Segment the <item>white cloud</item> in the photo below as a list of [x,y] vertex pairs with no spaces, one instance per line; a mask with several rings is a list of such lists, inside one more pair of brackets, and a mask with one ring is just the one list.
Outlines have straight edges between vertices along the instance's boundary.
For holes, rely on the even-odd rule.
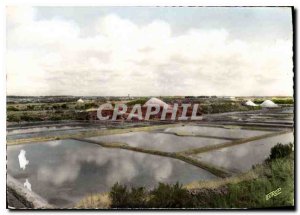
[[156,20],[144,25],[139,25],[113,14],[98,18],[87,27],[94,30],[94,34],[87,35],[82,34],[84,30],[73,21],[61,19],[35,20],[35,11],[31,8],[21,8],[9,7],[7,15],[7,95],[51,95],[55,94],[90,95],[161,95],[201,95],[205,94],[242,95],[293,95],[293,84],[292,41],[279,39],[270,43],[235,40],[229,38],[230,33],[225,29],[191,29],[179,35],[173,35],[171,26],[166,21]]

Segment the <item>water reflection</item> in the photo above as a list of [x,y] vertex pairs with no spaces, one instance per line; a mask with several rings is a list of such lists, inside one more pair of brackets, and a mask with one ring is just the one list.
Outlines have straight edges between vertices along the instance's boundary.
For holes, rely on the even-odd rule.
[[26,152],[25,150],[21,150],[18,156],[19,164],[19,165],[21,169],[25,170],[27,164],[28,166],[29,162],[28,159],[27,161],[25,154],[26,156]]
[[154,149],[169,152],[176,152],[194,148],[204,147],[203,146],[219,144],[227,141],[226,140],[214,139],[210,138],[190,137],[177,136],[172,134],[157,133],[149,132],[133,132],[131,133],[121,134],[102,136],[87,138],[89,139],[107,142],[107,143],[114,142],[122,142],[134,147],[139,147],[149,149]]
[[[116,182],[130,185],[139,186],[143,185],[149,187],[153,187],[159,182],[174,183],[178,181],[182,183],[188,183],[195,180],[208,179],[215,178],[215,176],[206,171],[178,160],[164,157],[117,149],[107,149],[96,145],[69,140],[63,141],[54,141],[46,143],[39,143],[13,146],[9,146],[7,151],[8,159],[8,173],[23,183],[28,179],[32,186],[32,190],[58,206],[71,206],[66,204],[71,204],[79,200],[86,195],[91,193],[108,191],[110,187]],[[26,150],[26,155],[31,163],[25,170],[26,174],[22,175],[18,166],[17,156],[20,150]]]
[[76,134],[79,132],[90,131],[102,129],[106,129],[105,128],[89,127],[77,127],[79,128],[73,127],[67,127],[69,128],[61,129],[51,129],[47,130],[47,128],[44,129],[40,128],[33,128],[34,132],[30,132],[29,133],[30,129],[27,129],[27,132],[19,132],[22,130],[16,130],[7,133],[7,140],[12,140],[26,138],[40,137],[47,136],[54,136],[72,134]]
[[261,163],[269,156],[271,148],[278,143],[287,144],[293,141],[293,137],[294,139],[293,133],[290,133],[282,135],[273,137],[259,140],[231,147],[224,148],[222,149],[196,155],[195,158],[212,164],[218,166],[222,167],[236,173],[246,171],[252,168],[253,165]]
[[245,130],[236,128],[232,128],[228,129],[215,127],[192,126],[181,126],[183,127],[178,127],[168,128],[164,130],[167,132],[181,132],[193,135],[206,135],[219,137],[234,138],[246,138],[261,135],[268,133],[269,132],[264,131],[250,130]]
[[28,179],[27,178],[24,184],[24,187],[31,191],[32,191],[31,186],[31,184],[30,184]]

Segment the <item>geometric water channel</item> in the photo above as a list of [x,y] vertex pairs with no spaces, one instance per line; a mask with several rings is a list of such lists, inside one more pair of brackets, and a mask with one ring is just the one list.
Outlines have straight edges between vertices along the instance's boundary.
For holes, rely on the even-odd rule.
[[[145,186],[149,188],[156,186],[158,182],[174,183],[178,181],[184,185],[194,181],[217,179],[219,175],[203,167],[207,164],[225,170],[232,175],[247,171],[254,165],[262,162],[268,157],[271,147],[280,142],[284,144],[294,141],[293,126],[293,109],[287,109],[283,110],[265,110],[258,112],[230,113],[210,116],[206,116],[203,123],[181,123],[176,126],[165,126],[164,128],[147,131],[122,132],[111,135],[84,135],[85,132],[104,131],[108,128],[103,125],[91,125],[45,126],[19,129],[16,127],[8,129],[7,138],[8,143],[7,152],[7,173],[22,184],[45,199],[48,203],[57,207],[71,207],[85,196],[95,193],[107,192],[115,182],[132,186]],[[32,138],[54,137],[67,135],[69,139],[29,143]],[[109,146],[118,143],[125,144],[126,149],[102,147],[96,143],[103,143]],[[141,150],[152,150],[163,152],[162,156],[145,153]],[[196,165],[183,159],[176,159],[175,153],[189,159],[195,160]],[[10,145],[10,142],[29,139],[26,144]],[[74,134],[83,134],[81,141],[72,139]],[[20,156],[26,164],[21,165]],[[132,152],[133,148],[142,149]],[[207,150],[202,152],[203,147]]]

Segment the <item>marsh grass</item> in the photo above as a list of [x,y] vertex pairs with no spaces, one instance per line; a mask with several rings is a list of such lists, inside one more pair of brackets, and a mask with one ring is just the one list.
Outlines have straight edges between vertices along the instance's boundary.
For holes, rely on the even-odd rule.
[[109,208],[111,204],[111,200],[109,196],[109,193],[103,193],[101,194],[91,194],[85,197],[79,202],[75,205],[75,208],[82,209],[90,209],[103,208],[101,209]]
[[[294,206],[294,168],[293,170],[294,163],[292,158],[283,158],[281,159],[277,159],[268,164],[264,164],[257,167],[255,170],[259,175],[259,177],[249,181],[243,181],[239,183],[235,184],[228,184],[228,194],[224,195],[211,195],[204,204],[198,205],[201,207],[210,207],[233,208],[258,208],[279,207]],[[278,190],[276,189],[281,188],[281,192],[279,195],[267,200],[266,195],[273,191]]]
[[195,181],[185,185],[183,187],[190,190],[195,189],[201,189],[203,188],[208,189],[216,189],[222,186],[224,186],[230,184],[235,184],[239,183],[243,181],[247,181],[252,180],[258,177],[259,175],[254,171],[252,170],[245,173],[239,174],[240,175],[224,178],[220,178],[212,180],[202,181]]

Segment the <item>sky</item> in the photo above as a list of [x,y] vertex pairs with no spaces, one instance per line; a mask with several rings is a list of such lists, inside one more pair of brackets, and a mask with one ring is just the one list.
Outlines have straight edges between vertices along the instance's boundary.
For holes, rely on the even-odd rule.
[[257,96],[293,96],[293,38],[291,9],[275,7],[162,7],[20,7],[8,6],[6,10],[6,53],[7,95],[33,96],[54,95],[101,96],[163,96],[206,95]]

